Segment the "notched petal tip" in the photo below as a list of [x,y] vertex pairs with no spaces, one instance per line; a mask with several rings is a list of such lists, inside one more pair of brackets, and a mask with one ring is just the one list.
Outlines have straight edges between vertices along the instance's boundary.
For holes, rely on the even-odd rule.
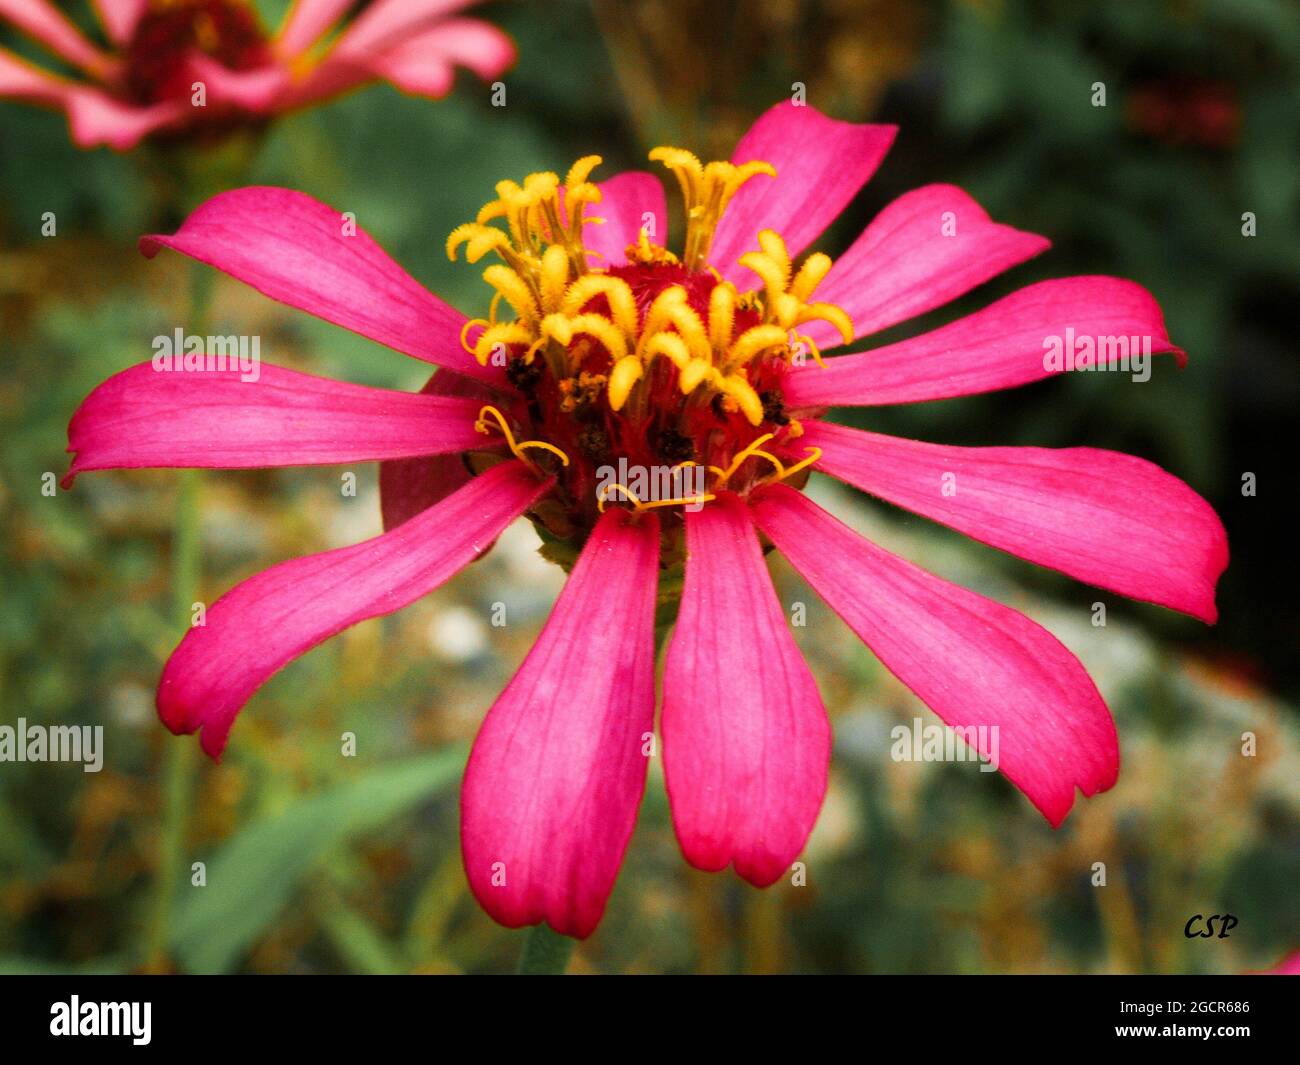
[[190,628],[165,664],[156,699],[160,719],[173,733],[190,734],[201,729],[201,745],[210,758],[219,758],[235,720],[255,692],[280,669],[318,644],[360,621],[393,613],[434,589],[482,554],[483,544],[491,542],[547,489],[521,463],[503,463],[488,470],[396,530],[355,545],[293,559],[267,569],[231,589],[208,608],[204,625]]
[[654,729],[654,607],[658,568],[659,529],[657,516],[608,508],[588,540],[542,632],[508,686],[487,714],[468,761],[461,788],[461,844],[465,871],[472,892],[492,918],[509,928],[545,922],[560,933],[583,939],[593,931],[602,916],[635,824],[647,772],[644,737]]
[[1054,825],[1060,825],[1073,804],[1076,790],[1092,796],[1113,786],[1119,772],[1118,730],[1101,695],[1079,660],[1049,631],[1017,611],[945,581],[869,542],[787,486],[777,485],[761,490],[753,506],[758,526],[890,671],[952,728],[976,728],[976,746]]
[[171,674],[171,665],[177,656],[174,652],[172,658],[164,668],[155,697],[155,707],[160,721],[175,737],[182,738],[199,733],[200,748],[213,762],[219,764],[226,746],[232,722],[228,722],[223,726],[205,720],[202,708],[184,703],[180,686]]
[[767,887],[786,873],[806,844],[826,794],[832,733],[816,683],[794,640],[772,583],[747,505],[735,495],[721,491],[709,508],[686,515],[687,564],[680,612],[665,660],[661,722],[664,773],[675,830],[686,860],[697,868],[715,873],[733,865],[738,876],[757,887]]

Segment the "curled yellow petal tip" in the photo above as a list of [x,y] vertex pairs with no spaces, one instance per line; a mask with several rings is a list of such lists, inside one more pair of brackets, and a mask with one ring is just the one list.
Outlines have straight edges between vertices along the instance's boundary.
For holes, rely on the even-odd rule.
[[620,410],[625,404],[633,387],[643,376],[643,364],[634,354],[624,357],[616,362],[610,374],[607,387],[610,407],[616,411]]

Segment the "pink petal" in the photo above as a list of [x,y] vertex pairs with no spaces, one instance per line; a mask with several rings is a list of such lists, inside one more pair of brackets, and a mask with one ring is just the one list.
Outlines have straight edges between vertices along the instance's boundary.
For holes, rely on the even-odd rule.
[[275,44],[277,52],[287,58],[293,58],[306,51],[343,17],[354,4],[356,0],[296,0],[276,36]]
[[97,89],[76,87],[68,91],[65,101],[72,138],[79,147],[88,148],[105,145],[118,152],[130,151],[152,133],[175,126],[189,117],[192,110],[187,100],[169,100],[146,106],[139,106],[123,103]]
[[111,61],[84,37],[78,28],[56,8],[45,0],[0,0],[0,21],[11,24],[61,58],[96,76],[104,76],[111,68]]
[[398,529],[356,545],[283,562],[236,586],[208,609],[204,625],[191,628],[167,662],[158,690],[158,711],[165,725],[178,735],[202,729],[201,746],[212,758],[220,758],[234,719],[255,690],[287,663],[354,623],[397,611],[441,584],[481,554],[513,519],[523,513],[546,489],[521,463],[509,462],[495,467]]
[[72,86],[69,82],[22,59],[7,50],[0,48],[0,99],[16,99],[31,103],[61,106]]
[[168,101],[144,108],[121,102],[100,89],[67,80],[35,66],[6,50],[0,48],[0,98],[18,99],[31,103],[61,107],[67,112],[73,141],[80,147],[88,148],[107,145],[119,152],[134,148],[144,137],[158,130],[175,124],[184,118],[189,109],[185,101]]
[[380,78],[365,57],[338,56],[336,49],[331,49],[317,64],[309,68],[306,74],[290,80],[276,102],[277,111],[286,112],[309,106],[339,95]]
[[890,437],[826,423],[805,422],[800,445],[821,447],[818,468],[867,492],[948,525],[984,543],[1118,594],[1188,613],[1209,623],[1216,621],[1215,586],[1229,559],[1225,528],[1209,504],[1184,483],[1148,461],[1130,455],[1092,448],[952,447]]
[[148,8],[148,0],[94,0],[94,7],[109,39],[112,43],[119,46],[129,42],[134,33],[140,18]]
[[398,32],[379,34],[362,15],[303,84],[297,87],[293,96],[295,106],[326,97],[371,80],[386,80],[403,92],[439,99],[453,89],[456,65],[464,66],[485,79],[497,76],[514,62],[516,54],[512,40],[499,29],[478,20],[460,19],[439,22],[407,18]]
[[373,55],[358,56],[338,51],[321,65],[345,64],[357,70],[364,71],[367,77],[386,81],[404,93],[436,99],[447,95],[454,86],[455,75],[454,66],[434,47],[427,41],[418,38]]
[[[390,530],[436,503],[469,481],[470,475],[461,454],[447,454],[388,460],[380,463],[379,480],[381,510],[384,529]],[[474,400],[476,411],[481,404],[493,402],[493,394],[482,385],[458,374],[435,372],[421,390],[422,394]]]
[[606,511],[589,538],[541,634],[514,678],[491,709],[476,739],[465,773],[462,792],[462,847],[467,878],[480,904],[497,921],[511,928],[546,921],[558,932],[583,939],[598,925],[633,829],[647,771],[646,745],[652,739],[654,710],[654,618],[658,565],[658,523],[651,513],[637,519],[621,508]]
[[[886,206],[835,264],[815,293],[815,299],[840,305],[853,319],[855,338],[868,336],[949,302],[1004,271],[1046,250],[1051,243],[1045,238],[992,222],[985,211],[961,189],[950,185],[929,185],[904,194]],[[811,323],[806,332],[821,347],[842,344],[841,334],[822,321]]]
[[790,372],[783,389],[788,408],[840,405],[877,405],[935,400],[1014,387],[1042,379],[1058,372],[1044,365],[1054,337],[1064,343],[1069,329],[1080,344],[1087,337],[1093,345],[1123,337],[1135,352],[1144,338],[1149,338],[1151,354],[1172,353],[1184,364],[1186,355],[1169,340],[1158,303],[1143,287],[1129,281],[1099,275],[1047,280],[1023,288],[977,312],[925,334],[858,354],[849,354],[828,359],[824,370],[811,360]]
[[421,395],[339,382],[265,364],[256,367],[257,380],[244,381],[238,368],[198,372],[156,369],[154,363],[143,363],[118,373],[97,387],[74,414],[69,426],[69,451],[77,452],[64,486],[82,471],[115,468],[248,468],[336,464],[461,451],[484,446],[487,439],[473,428],[479,405],[473,401]]
[[588,250],[599,254],[590,259],[591,264],[597,267],[626,264],[625,248],[638,241],[641,229],[648,224],[654,228],[648,235],[652,242],[661,243],[667,239],[667,210],[662,183],[656,175],[627,170],[598,185],[602,193],[602,201],[585,208],[587,218],[602,218],[603,222],[588,222],[584,227],[584,243]]
[[196,52],[187,61],[193,80],[204,82],[209,107],[225,105],[256,114],[271,112],[290,83],[290,72],[288,66],[268,65],[239,71],[233,70],[201,52]]
[[1248,975],[1300,975],[1300,950],[1296,950],[1281,958],[1273,968],[1259,972],[1248,973]]
[[687,860],[699,868],[716,872],[734,861],[737,873],[758,887],[768,886],[790,868],[810,834],[825,795],[831,742],[830,728],[817,686],[792,637],[768,573],[761,548],[745,504],[732,494],[722,493],[700,511],[685,515],[688,556],[680,612],[666,658],[662,722],[664,768],[676,832]]
[[221,193],[198,207],[173,236],[155,235],[141,238],[141,251],[150,258],[166,246],[226,272],[276,300],[305,311],[405,353],[493,384],[505,380],[501,368],[481,366],[461,345],[460,332],[467,318],[426,290],[390,258],[362,228],[347,233],[342,213],[298,191],[271,187],[248,187]]
[[[1088,797],[1114,785],[1120,758],[1115,727],[1101,696],[1078,660],[1045,629],[1015,611],[941,579],[867,541],[794,490],[778,484],[752,496],[756,524],[888,668],[951,727],[996,727],[999,768],[1056,827],[1072,808],[1076,786]],[[992,731],[985,731],[982,738],[971,737],[982,755],[992,754]]]
[[380,52],[432,29],[455,24],[466,20],[446,21],[447,17],[471,5],[474,0],[377,0],[361,12],[340,38],[336,48],[354,55]]
[[512,39],[495,26],[477,19],[451,19],[437,24],[420,34],[417,40],[426,43],[430,52],[469,70],[482,79],[489,80],[496,77],[512,66],[518,55]]
[[735,194],[716,228],[709,259],[725,278],[745,287],[754,284],[755,275],[735,262],[741,254],[757,248],[757,233],[767,227],[781,234],[792,257],[802,251],[834,220],[879,166],[898,132],[895,126],[854,124],[831,119],[812,107],[784,101],[766,111],[742,138],[731,156],[735,164],[761,159],[774,165],[778,177],[755,176]]

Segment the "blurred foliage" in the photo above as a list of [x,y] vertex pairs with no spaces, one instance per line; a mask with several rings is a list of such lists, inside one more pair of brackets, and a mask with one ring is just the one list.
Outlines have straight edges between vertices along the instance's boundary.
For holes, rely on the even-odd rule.
[[[1300,737],[1292,704],[1300,688],[1293,523],[1284,518],[1298,392],[1292,321],[1300,290],[1300,12],[1281,0],[917,3],[908,0],[600,3],[487,5],[521,45],[503,109],[470,77],[438,104],[375,87],[277,124],[250,151],[245,181],[292,185],[347,211],[420,280],[469,313],[484,310],[478,271],[445,261],[444,237],[490,196],[494,182],[600,150],[608,172],[636,166],[661,138],[723,155],[753,116],[803,82],[813,104],[844,118],[899,123],[897,148],[823,243],[838,252],[890,197],[930,180],[966,186],[997,219],[1051,236],[1054,250],[970,297],[880,339],[912,335],[1037,278],[1098,271],[1134,278],[1156,293],[1190,366],[1158,365],[1143,388],[1115,375],[1074,375],[1010,393],[865,413],[860,421],[899,434],[962,444],[1102,445],[1145,455],[1188,480],[1225,516],[1234,552],[1216,629],[1098,593],[822,485],[823,501],[892,549],[1041,619],[1083,658],[1119,721],[1125,768],[1114,791],[1081,803],[1055,833],[1003,779],[960,765],[897,764],[888,757],[890,727],[927,713],[782,564],[776,567],[783,601],[809,603],[808,626],[795,632],[819,679],[838,737],[829,798],[807,853],[808,885],[755,892],[733,877],[689,871],[677,852],[657,764],[629,856],[601,930],[575,954],[575,971],[1209,971],[1265,967],[1300,940]],[[41,475],[64,472],[67,418],[98,381],[149,356],[148,339],[185,321],[189,265],[168,253],[147,264],[133,249],[138,234],[177,224],[173,158],[74,150],[60,116],[0,102],[0,582],[0,722],[103,724],[109,756],[101,774],[64,766],[0,763],[0,971],[138,969],[158,851],[160,756],[173,739],[153,717],[152,688],[179,633],[169,615],[178,477],[168,472],[93,474],[49,498]],[[521,936],[495,927],[470,900],[459,864],[455,788],[467,741],[544,620],[560,576],[537,558],[531,530],[514,528],[486,561],[399,615],[362,624],[314,651],[267,684],[240,719],[224,762],[200,768],[185,852],[207,866],[207,887],[183,889],[169,935],[171,965],[187,971],[504,971],[515,965]],[[356,541],[379,532],[374,469],[363,469],[356,498],[340,495],[337,470],[221,472],[202,482],[203,600],[277,560]],[[365,383],[418,389],[427,368],[221,279],[215,287],[215,331],[259,334],[268,361]],[[1242,921],[1229,941],[1185,940],[1189,916],[1229,911]],[[510,626],[486,626],[491,602],[508,602]],[[356,733],[358,757],[340,758],[341,733]],[[1241,496],[1241,472],[1258,474],[1259,496]],[[1242,732],[1258,735],[1258,756],[1240,757]],[[1088,623],[1097,599],[1110,611],[1105,629]],[[45,211],[58,217],[57,239],[39,235]],[[1242,212],[1257,215],[1258,236],[1242,237]],[[1093,862],[1106,862],[1107,887],[1091,886]]]

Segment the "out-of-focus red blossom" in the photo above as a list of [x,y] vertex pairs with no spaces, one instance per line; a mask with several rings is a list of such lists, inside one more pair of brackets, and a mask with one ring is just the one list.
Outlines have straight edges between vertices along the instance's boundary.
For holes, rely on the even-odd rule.
[[344,27],[340,25],[356,0],[296,0],[279,31],[267,33],[247,0],[94,0],[108,47],[95,44],[48,0],[0,0],[0,19],[29,37],[79,73],[71,78],[39,67],[7,50],[0,48],[0,97],[64,109],[75,143],[86,148],[104,145],[124,152],[148,137],[215,136],[241,126],[257,126],[272,116],[322,101],[369,82],[385,81],[410,94],[439,98],[451,90],[457,65],[488,79],[509,68],[516,54],[510,38],[486,22],[457,15],[475,0],[377,0]]
[[1257,971],[1249,971],[1244,975],[1300,975],[1300,950],[1296,950],[1283,957],[1273,968]]
[[1126,113],[1130,129],[1172,147],[1196,147],[1219,151],[1232,148],[1238,139],[1242,122],[1242,114],[1235,87],[1229,83],[1185,77],[1178,77],[1145,83],[1132,90],[1127,98]]
[[[930,333],[823,359],[819,349],[853,343],[944,305],[1048,248],[1046,239],[994,221],[964,190],[939,183],[912,190],[887,205],[837,261],[809,249],[885,158],[896,128],[835,121],[809,107],[783,102],[759,118],[727,160],[707,163],[676,147],[650,153],[677,177],[689,219],[680,255],[651,239],[668,230],[664,189],[655,175],[633,171],[591,184],[598,157],[496,186],[498,197],[449,237],[448,254],[501,255],[482,275],[497,293],[486,320],[470,321],[423,287],[335,210],[293,190],[245,187],[202,204],[175,233],[144,238],[146,255],[167,247],[231,274],[271,297],[442,368],[421,395],[361,387],[263,365],[257,382],[241,381],[238,367],[164,373],[146,361],[100,384],[70,421],[71,480],[82,471],[146,467],[259,467],[380,461],[386,533],[351,547],[283,562],[245,581],[215,603],[167,661],[157,694],[161,720],[217,757],[248,698],[282,666],[346,627],[412,603],[489,549],[509,521],[526,514],[574,564],[542,635],[483,722],[462,785],[462,842],[467,878],[485,910],[510,927],[546,921],[559,932],[586,937],[598,924],[636,822],[654,733],[656,598],[681,601],[663,669],[662,760],[675,829],[688,862],[767,886],[785,874],[804,846],[825,797],[831,748],[830,722],[764,562],[765,536],[906,686],[988,757],[996,728],[998,768],[1056,826],[1077,800],[1111,788],[1120,767],[1116,725],[1085,667],[1046,629],[1009,607],[946,581],[868,541],[801,493],[811,469],[1077,580],[1214,622],[1216,584],[1228,561],[1227,533],[1210,505],[1176,477],[1137,457],[1093,448],[959,447],[895,438],[827,421],[827,407],[919,403],[1028,385],[1069,369],[1043,353],[1066,336],[1118,369],[1117,337],[1184,362],[1153,296],[1134,282],[1106,276],[1065,277],[1032,284]],[[655,493],[604,478],[622,465],[699,474],[695,489]]]

